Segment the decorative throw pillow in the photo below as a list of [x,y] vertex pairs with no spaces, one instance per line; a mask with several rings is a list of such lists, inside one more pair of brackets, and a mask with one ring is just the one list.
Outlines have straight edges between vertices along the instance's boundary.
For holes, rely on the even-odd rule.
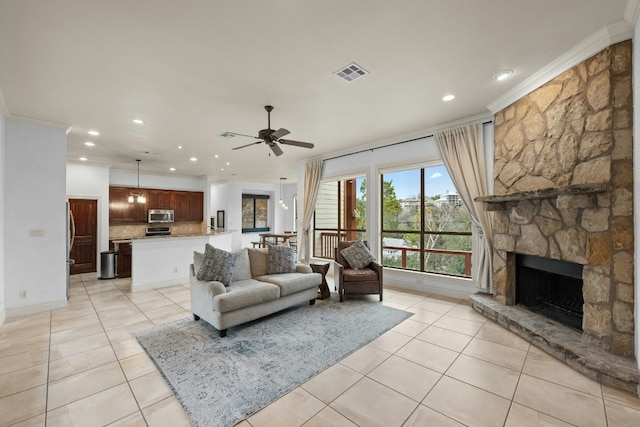
[[270,245],[268,248],[269,252],[268,257],[268,274],[283,273],[296,272],[296,267],[295,263],[296,257],[296,252],[294,248],[287,246]]
[[361,241],[358,241],[346,248],[341,250],[340,253],[345,259],[353,269],[358,269],[367,267],[371,262],[375,261],[375,257],[371,253],[365,244]]
[[218,281],[222,283],[226,286],[230,285],[237,256],[237,255],[214,247],[209,244],[205,244],[205,250],[204,259],[197,273],[196,277],[198,280],[209,281]]

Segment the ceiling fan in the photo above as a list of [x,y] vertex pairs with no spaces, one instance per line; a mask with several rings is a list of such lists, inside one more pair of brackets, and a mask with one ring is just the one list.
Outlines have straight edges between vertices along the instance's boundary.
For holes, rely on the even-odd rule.
[[310,143],[284,139],[280,139],[284,136],[288,135],[290,133],[287,129],[281,128],[275,131],[270,128],[270,113],[275,107],[268,105],[264,107],[268,114],[268,124],[267,129],[263,129],[258,132],[258,137],[254,136],[231,132],[225,132],[224,135],[233,135],[249,137],[260,140],[249,144],[233,148],[235,150],[262,143],[263,142],[268,145],[276,156],[280,156],[284,153],[277,143],[286,145],[290,145],[305,148],[314,148],[314,144]]

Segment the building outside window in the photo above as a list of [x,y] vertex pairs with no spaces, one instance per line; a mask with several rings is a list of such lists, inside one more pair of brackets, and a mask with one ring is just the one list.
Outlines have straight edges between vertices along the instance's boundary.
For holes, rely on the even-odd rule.
[[366,179],[362,177],[355,177],[346,179],[321,182],[316,203],[314,216],[313,257],[334,259],[334,250],[338,241],[366,239]]
[[268,212],[269,195],[242,194],[242,233],[255,232],[264,232],[269,231]]
[[444,165],[394,171],[380,175],[381,183],[382,264],[387,267],[471,278],[472,232],[470,215],[456,191]]

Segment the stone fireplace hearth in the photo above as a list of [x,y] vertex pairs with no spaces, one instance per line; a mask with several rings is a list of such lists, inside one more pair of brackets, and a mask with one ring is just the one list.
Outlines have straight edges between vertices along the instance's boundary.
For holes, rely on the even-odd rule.
[[[593,348],[599,352],[631,361],[629,366],[634,367],[634,290],[632,120],[631,40],[613,45],[564,73],[495,115],[494,195],[478,199],[493,213],[493,303],[488,311],[505,316],[504,308],[516,304],[515,272],[517,253],[580,264],[582,268],[583,300],[582,333],[571,330],[568,336],[579,338],[581,349]],[[525,323],[522,312],[514,316]]]

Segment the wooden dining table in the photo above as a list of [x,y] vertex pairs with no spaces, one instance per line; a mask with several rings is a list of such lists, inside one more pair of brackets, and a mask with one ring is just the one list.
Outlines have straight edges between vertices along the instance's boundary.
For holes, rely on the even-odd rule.
[[289,239],[294,238],[297,236],[295,233],[259,233],[260,241],[260,247],[267,247],[268,244],[282,244],[286,243]]

